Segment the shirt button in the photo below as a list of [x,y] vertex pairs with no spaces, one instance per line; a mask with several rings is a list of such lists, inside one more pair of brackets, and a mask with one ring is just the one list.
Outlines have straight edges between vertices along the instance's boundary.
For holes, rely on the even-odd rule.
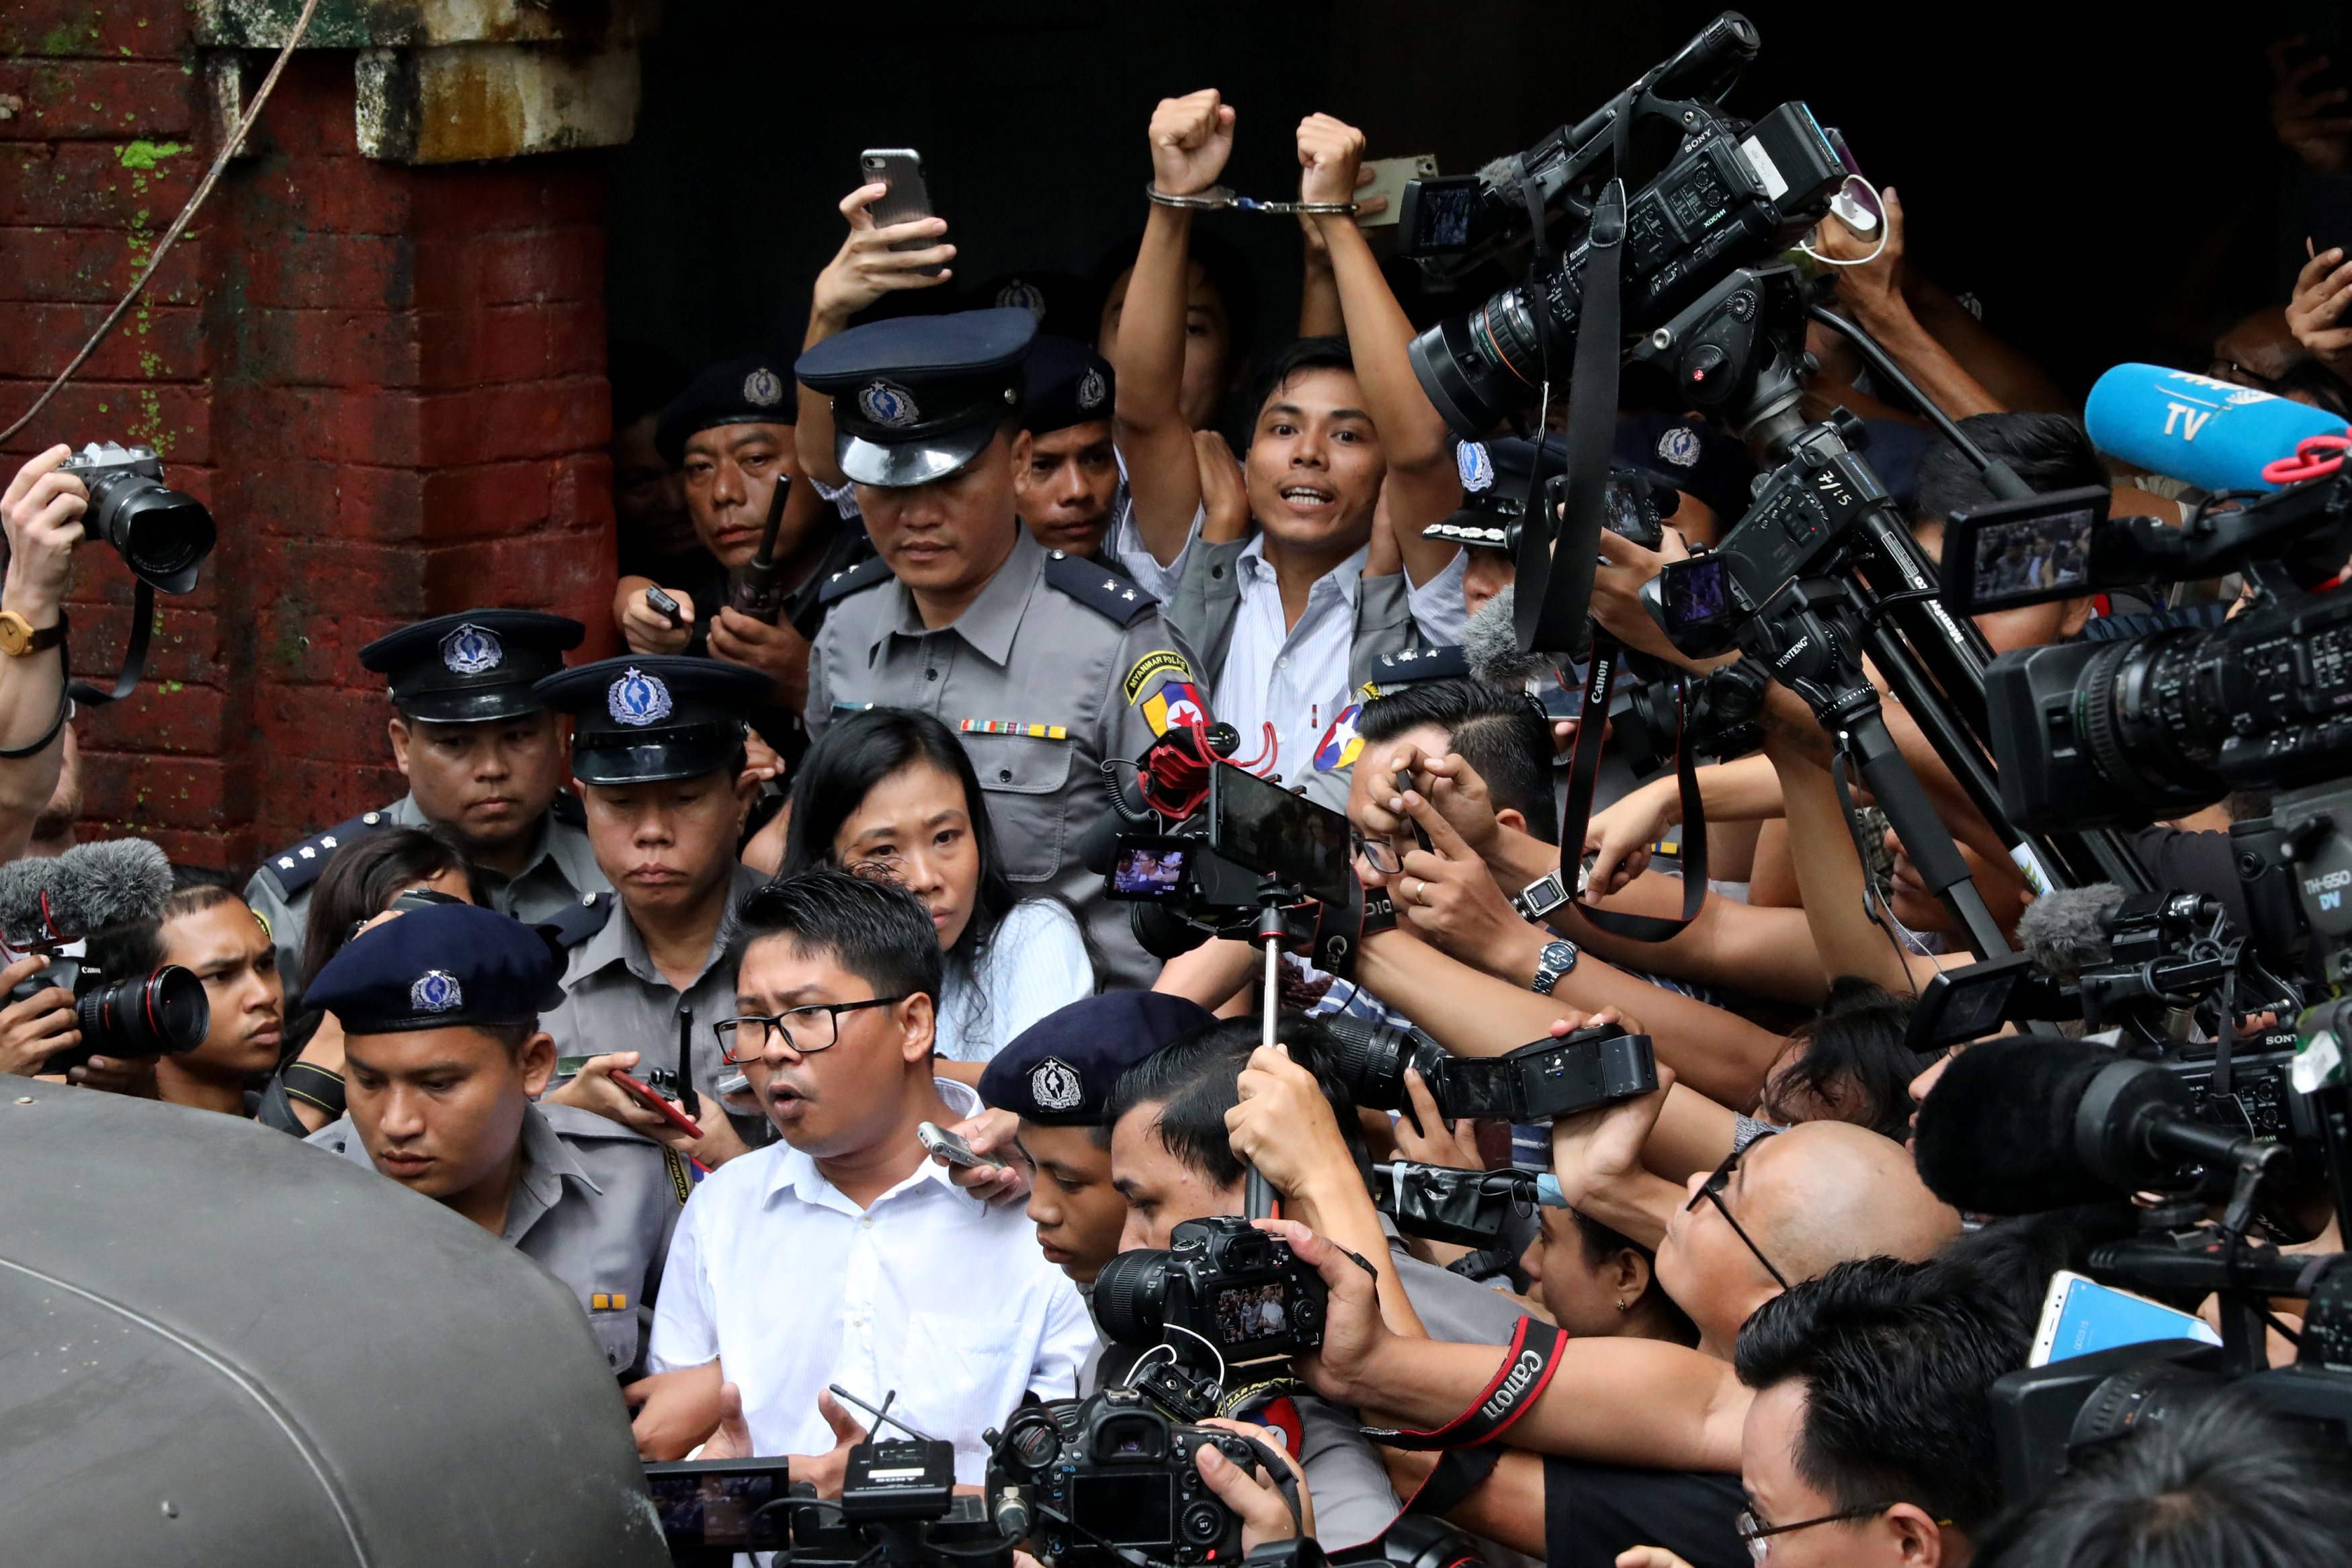
[[939,678],[937,669],[927,669],[926,674],[926,677],[927,681],[935,681]]
[[998,776],[1001,782],[1010,782],[1013,777],[1010,769],[1001,769]]
[[1286,668],[1290,662],[1288,656],[1284,656],[1278,659],[1278,667]]

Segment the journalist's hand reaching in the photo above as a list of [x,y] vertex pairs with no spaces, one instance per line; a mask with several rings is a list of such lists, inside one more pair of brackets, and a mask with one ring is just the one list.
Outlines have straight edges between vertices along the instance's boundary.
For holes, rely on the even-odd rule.
[[1663,1547],[1643,1545],[1631,1548],[1618,1554],[1613,1568],[1691,1568],[1691,1564],[1669,1550]]
[[624,604],[620,628],[630,652],[644,654],[684,654],[690,643],[696,608],[690,595],[675,591],[669,596],[677,603],[682,623],[673,627],[666,617],[654,610],[648,601],[646,589],[633,592]]
[[2343,88],[2313,91],[2308,83],[2330,65],[2330,56],[2317,53],[2297,64],[2288,61],[2290,52],[2310,42],[2299,33],[2276,39],[2264,50],[2275,83],[2269,102],[2269,115],[2278,141],[2311,170],[2324,173],[2342,173],[2352,158],[2352,119],[2342,112],[2348,94]]
[[2341,325],[2347,302],[2352,304],[2352,260],[2347,260],[2342,248],[2336,247],[2312,256],[2301,269],[2285,315],[2289,329],[2300,345],[2330,370],[2341,375],[2352,371],[2352,327]]
[[1232,150],[1236,114],[1234,108],[1223,104],[1216,89],[1207,89],[1177,98],[1162,99],[1155,109],[1148,130],[1156,188],[1168,195],[1201,194],[1217,183]]
[[65,1078],[75,1086],[148,1099],[160,1098],[155,1073],[157,1057],[152,1055],[131,1058],[90,1057],[84,1064],[69,1068]]
[[[1302,169],[1299,200],[1309,203],[1352,203],[1366,141],[1360,131],[1328,114],[1315,113],[1302,120],[1297,133],[1297,152]],[[1318,218],[1318,222],[1339,221]]]
[[1239,1101],[1224,1116],[1233,1153],[1255,1166],[1278,1192],[1307,1201],[1328,1184],[1342,1179],[1361,1188],[1361,1178],[1314,1074],[1278,1047],[1255,1051],[1237,1080]]
[[740,1388],[732,1382],[722,1383],[719,1392],[719,1420],[716,1428],[702,1445],[698,1458],[702,1459],[733,1459],[753,1458],[753,1444],[743,1412]]
[[[1467,1170],[1482,1170],[1486,1164],[1477,1145],[1476,1123],[1465,1117],[1448,1127],[1439,1112],[1433,1097],[1418,1071],[1408,1067],[1403,1078],[1412,1116],[1397,1118],[1392,1128],[1399,1153],[1404,1158],[1422,1163]],[[1423,1132],[1413,1131],[1416,1119]]]
[[[1681,1189],[1645,1170],[1641,1154],[1656,1124],[1675,1079],[1671,1068],[1658,1064],[1659,1089],[1649,1094],[1556,1119],[1553,1124],[1553,1169],[1566,1203],[1653,1249],[1659,1244]],[[1639,1025],[1603,1013],[1589,1022],[1616,1021],[1633,1032],[1640,1032]]]
[[1404,1342],[1384,1325],[1376,1303],[1372,1278],[1345,1252],[1302,1224],[1289,1220],[1258,1220],[1255,1227],[1288,1242],[1298,1258],[1320,1273],[1328,1290],[1324,1339],[1319,1350],[1295,1358],[1294,1370],[1318,1393],[1339,1404],[1381,1406],[1377,1384],[1367,1379],[1377,1375],[1381,1354]]
[[[0,1009],[0,1074],[34,1077],[50,1054],[78,1046],[81,1040],[71,990],[53,986]],[[43,955],[32,953],[0,968],[0,994],[5,994],[40,972],[48,961]]]
[[[956,1124],[949,1130],[965,1138],[976,1154],[997,1154],[1010,1162],[1004,1166],[949,1167],[950,1182],[991,1204],[998,1206],[1025,1202],[1034,1182],[1034,1171],[1017,1142],[1019,1116],[1006,1111],[991,1109]],[[934,1155],[934,1162],[948,1166],[946,1159]]]
[[576,1075],[543,1096],[543,1103],[562,1104],[588,1111],[638,1132],[669,1146],[685,1150],[695,1141],[656,1112],[646,1107],[614,1083],[611,1076],[614,1071],[633,1072],[642,1058],[639,1051],[624,1051],[590,1056]]
[[[819,1393],[818,1408],[835,1437],[835,1446],[825,1454],[811,1456],[790,1455],[790,1479],[793,1482],[813,1482],[820,1498],[838,1498],[841,1494],[850,1448],[866,1440],[867,1431],[828,1393]],[[713,1456],[708,1448],[704,1457],[749,1457],[748,1432],[744,1434],[747,1446],[741,1455]]]
[[1865,324],[1880,322],[1893,315],[1910,313],[1903,293],[1905,245],[1903,211],[1895,189],[1890,185],[1878,193],[1885,222],[1885,248],[1878,248],[1878,236],[1856,234],[1833,213],[1825,214],[1816,231],[1813,246],[1822,255],[1838,260],[1857,262],[1878,252],[1869,262],[1833,268],[1838,300]]
[[1676,779],[1670,774],[1640,788],[1589,820],[1583,850],[1596,856],[1590,880],[1590,894],[1598,897],[1619,892],[1648,868],[1654,845],[1668,829],[1681,822],[1681,800]]
[[[937,287],[951,279],[956,246],[943,243],[905,251],[892,251],[891,246],[910,239],[938,239],[948,232],[945,220],[933,215],[877,228],[868,208],[888,192],[887,185],[879,183],[864,185],[845,197],[838,207],[851,229],[836,255],[819,275],[814,289],[813,317],[834,332],[845,329],[849,318],[893,291]],[[931,266],[943,268],[935,275],[921,270]]]
[[25,464],[0,496],[0,526],[5,528],[8,550],[5,577],[0,579],[0,608],[18,612],[37,631],[53,625],[72,580],[72,549],[84,537],[82,520],[89,496],[79,477],[58,470],[71,455],[71,447],[59,443]]
[[1295,1519],[1273,1478],[1254,1470],[1243,1470],[1213,1448],[1204,1446],[1196,1450],[1196,1468],[1210,1487],[1240,1518],[1243,1524],[1243,1549],[1245,1553],[1262,1544],[1315,1533],[1312,1500],[1304,1472],[1281,1436],[1263,1427],[1229,1418],[1211,1417],[1202,1423],[1255,1439],[1281,1460],[1295,1479],[1302,1517]]
[[756,732],[748,732],[745,737],[745,768],[738,776],[738,787],[747,781],[768,782],[782,779],[787,768],[780,754]]
[[1690,552],[1681,532],[1669,526],[1663,530],[1662,549],[1654,552],[1604,528],[1599,537],[1599,551],[1606,563],[1596,567],[1591,601],[1591,618],[1624,645],[1644,651],[1685,669],[1698,670],[1707,667],[1677,650],[1641,601],[1640,590],[1668,562],[1687,558]]
[[1489,869],[1433,805],[1415,789],[1401,797],[1408,815],[1429,835],[1430,851],[1412,850],[1402,857],[1401,874],[1391,879],[1399,913],[1427,940],[1457,959],[1522,984],[1521,970],[1532,977],[1535,958],[1549,936],[1520,917],[1506,899]]
[[788,621],[770,626],[729,606],[720,610],[709,633],[709,651],[719,658],[761,671],[776,683],[778,705],[795,714],[805,708],[808,696],[811,645]]

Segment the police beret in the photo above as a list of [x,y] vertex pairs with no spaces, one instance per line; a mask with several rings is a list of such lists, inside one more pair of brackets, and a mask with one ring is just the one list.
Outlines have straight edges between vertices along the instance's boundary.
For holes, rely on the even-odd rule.
[[498,912],[465,904],[436,904],[402,915],[352,938],[326,964],[305,989],[303,1003],[333,1013],[348,1035],[381,1034],[463,1025],[489,1027],[528,1024],[561,1002],[561,958],[540,931]]
[[968,289],[961,304],[962,308],[1016,308],[1028,309],[1038,322],[1040,334],[1090,341],[1097,333],[1100,310],[1100,290],[1088,280],[1059,272],[1024,272],[1001,275],[982,281]]
[[1010,308],[891,319],[858,326],[810,348],[793,365],[800,382],[832,399],[838,461],[845,475],[854,482],[882,487],[917,486],[960,469],[988,445],[999,423],[1019,402],[1020,368],[1036,333],[1036,318],[1026,308]]
[[1613,439],[1612,462],[1615,466],[1643,469],[1703,501],[1717,516],[1719,527],[1727,531],[1746,511],[1757,469],[1744,444],[1697,416],[1652,413],[1622,416]]
[[730,766],[743,743],[747,715],[773,694],[772,681],[766,674],[716,659],[667,655],[635,655],[579,665],[541,680],[534,691],[547,707],[573,716],[573,774],[586,784],[615,785],[694,778]]
[[544,704],[531,694],[534,682],[562,667],[562,653],[582,643],[586,631],[582,623],[562,616],[521,610],[473,610],[413,623],[367,644],[360,653],[363,668],[388,676],[391,699],[404,716],[427,721],[474,722],[507,718],[544,710]]
[[983,1103],[1044,1126],[1099,1124],[1120,1073],[1181,1036],[1216,1021],[1213,1013],[1187,998],[1153,991],[1114,991],[1076,1001],[1038,1020],[1005,1046],[987,1063],[977,1087]]
[[656,446],[664,460],[675,468],[682,464],[687,439],[699,431],[733,423],[796,423],[797,395],[781,361],[764,354],[748,354],[703,369],[664,410],[656,425]]
[[1039,435],[1086,423],[1111,420],[1115,397],[1115,372],[1112,366],[1091,348],[1067,339],[1041,335],[1035,340],[1023,369],[1024,429]]

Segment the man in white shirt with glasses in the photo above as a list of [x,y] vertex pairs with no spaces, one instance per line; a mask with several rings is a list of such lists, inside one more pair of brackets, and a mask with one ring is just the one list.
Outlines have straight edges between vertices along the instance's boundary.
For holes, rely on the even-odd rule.
[[847,1449],[865,1420],[824,1392],[835,1384],[919,1432],[956,1444],[958,1480],[979,1483],[986,1463],[982,1431],[1001,1425],[1025,1396],[1071,1397],[1096,1333],[1076,1289],[1042,1256],[1019,1206],[992,1207],[955,1186],[917,1141],[919,1123],[953,1126],[982,1108],[971,1089],[932,1075],[932,1034],[942,963],[929,917],[911,895],[893,885],[824,869],[773,883],[739,905],[734,938],[740,1016],[717,1025],[725,1059],[740,1066],[782,1142],[727,1164],[698,1186],[677,1226],[648,1352],[652,1375],[630,1388],[640,1450],[650,1458],[677,1458],[716,1432],[709,1455],[790,1455],[792,1478],[837,1496]]

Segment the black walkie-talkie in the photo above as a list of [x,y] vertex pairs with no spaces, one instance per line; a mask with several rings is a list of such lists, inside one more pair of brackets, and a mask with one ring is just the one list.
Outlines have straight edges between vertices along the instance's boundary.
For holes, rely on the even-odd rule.
[[792,483],[790,476],[780,473],[776,476],[761,542],[751,559],[730,571],[728,607],[762,623],[776,625],[782,613],[785,593],[782,571],[775,560],[780,528]]

